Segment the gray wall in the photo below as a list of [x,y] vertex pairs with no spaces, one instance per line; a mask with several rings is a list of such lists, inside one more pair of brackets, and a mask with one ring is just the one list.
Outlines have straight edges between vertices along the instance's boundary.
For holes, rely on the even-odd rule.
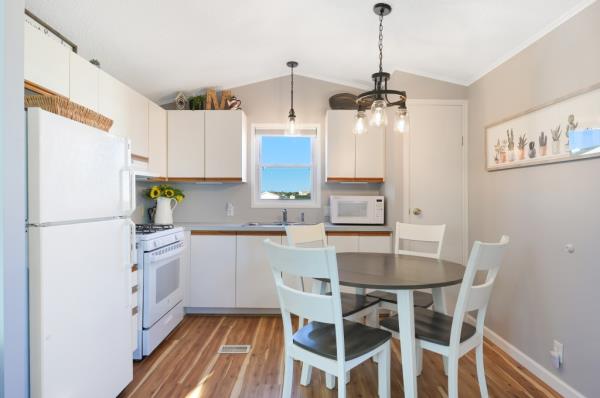
[[[207,185],[180,184],[188,197],[174,212],[175,222],[223,222],[270,221],[280,218],[280,209],[251,209],[251,194],[250,183],[241,184]],[[385,194],[388,200],[387,207],[387,222],[395,222],[400,215],[402,174],[401,159],[402,150],[401,137],[388,133],[387,173],[385,187],[376,184],[360,185],[338,184],[322,184],[322,199],[323,207],[310,209],[290,209],[290,219],[296,219],[301,211],[305,212],[307,221],[321,221],[328,213],[328,200],[330,195],[365,195]],[[231,89],[233,93],[242,100],[242,106],[248,117],[248,133],[252,123],[285,123],[289,105],[289,77],[285,76]],[[295,79],[294,97],[295,109],[298,116],[298,123],[317,123],[321,125],[321,159],[322,181],[325,177],[325,114],[329,107],[328,100],[331,95],[342,92],[358,93],[364,90],[297,75]],[[391,86],[406,89],[411,98],[444,98],[463,99],[467,97],[466,87],[456,85],[401,72],[394,72],[391,79]],[[152,204],[140,196],[138,209],[135,219],[140,222],[145,216],[145,209]],[[224,204],[229,201],[235,205],[235,217],[226,217]],[[142,190],[150,184],[139,184]],[[251,158],[248,152],[248,163]]]
[[24,2],[20,0],[0,0],[0,130],[2,135],[0,168],[2,173],[2,188],[0,197],[2,226],[0,230],[1,254],[0,260],[1,318],[1,349],[0,396],[11,397],[28,397],[27,316],[27,276],[25,234],[25,208],[26,204],[25,185],[25,133],[23,103],[23,18]]
[[[600,300],[598,260],[600,256],[600,159],[586,160],[493,172],[484,171],[484,126],[504,118],[600,82],[600,3],[595,3],[469,87],[469,198],[470,240],[498,240],[501,234],[509,234],[512,240],[508,257],[498,277],[486,323],[494,331],[536,361],[549,369],[549,353],[554,338],[564,343],[565,355],[564,369],[555,374],[588,397],[600,397],[600,381],[598,377],[600,362],[600,317],[598,307]],[[575,254],[568,254],[562,249],[566,243],[575,244]]]

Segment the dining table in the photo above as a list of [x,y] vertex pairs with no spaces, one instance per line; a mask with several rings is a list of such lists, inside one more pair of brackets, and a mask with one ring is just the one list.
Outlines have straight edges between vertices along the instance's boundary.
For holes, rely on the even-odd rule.
[[[397,294],[397,310],[399,325],[399,337],[401,352],[404,392],[404,397],[417,397],[417,373],[413,291],[423,289],[431,289],[434,303],[433,310],[447,315],[447,311],[443,288],[462,283],[465,267],[458,263],[440,259],[416,256],[386,253],[337,253],[337,262],[340,285],[356,288],[358,294],[364,294],[369,293],[367,289],[385,291]],[[314,292],[323,292],[327,281],[317,281],[313,286]]]

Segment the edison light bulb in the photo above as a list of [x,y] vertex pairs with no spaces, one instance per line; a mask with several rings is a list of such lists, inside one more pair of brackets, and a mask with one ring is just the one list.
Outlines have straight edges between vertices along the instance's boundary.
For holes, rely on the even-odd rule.
[[295,123],[295,118],[291,117],[290,116],[288,123],[287,134],[290,135],[296,135],[297,133]]
[[370,124],[374,126],[378,127],[387,125],[386,104],[385,100],[375,100],[372,104],[371,109],[372,115],[371,113]]
[[409,131],[409,117],[408,112],[406,108],[398,108],[395,114],[394,127],[394,131],[398,133],[405,133]]
[[367,131],[366,115],[364,111],[358,111],[355,117],[355,124],[353,129],[353,133],[357,135],[365,134],[368,130]]

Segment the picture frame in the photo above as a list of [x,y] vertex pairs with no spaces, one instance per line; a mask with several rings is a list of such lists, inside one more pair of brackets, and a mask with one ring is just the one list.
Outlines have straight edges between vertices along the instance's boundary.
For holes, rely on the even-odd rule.
[[600,156],[600,151],[572,151],[569,145],[569,134],[573,135],[592,132],[600,134],[600,82],[594,85],[493,123],[485,127],[485,166],[487,171],[494,171],[590,158]]

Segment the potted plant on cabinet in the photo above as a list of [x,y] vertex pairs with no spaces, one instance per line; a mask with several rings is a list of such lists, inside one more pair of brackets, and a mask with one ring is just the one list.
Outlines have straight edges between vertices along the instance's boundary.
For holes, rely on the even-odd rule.
[[146,196],[156,201],[155,210],[151,216],[151,220],[155,224],[173,224],[173,217],[172,213],[175,208],[185,197],[184,193],[178,189],[168,185],[160,185],[156,186],[153,186],[146,190]]

